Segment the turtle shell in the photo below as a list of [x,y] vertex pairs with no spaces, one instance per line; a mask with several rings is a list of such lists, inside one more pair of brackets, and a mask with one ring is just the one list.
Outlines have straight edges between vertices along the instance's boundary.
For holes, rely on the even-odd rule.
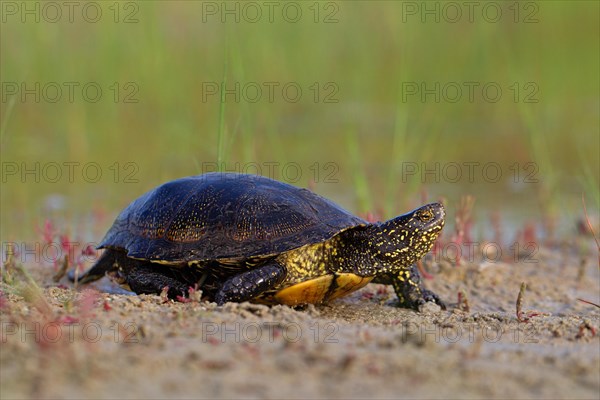
[[134,201],[121,212],[98,248],[109,248],[126,251],[130,258],[152,260],[172,264],[188,262],[224,259],[244,259],[274,255],[305,245],[325,241],[344,230],[368,223],[330,201],[310,191],[264,177],[255,175],[226,173],[209,173],[175,180],[164,184],[144,194]]

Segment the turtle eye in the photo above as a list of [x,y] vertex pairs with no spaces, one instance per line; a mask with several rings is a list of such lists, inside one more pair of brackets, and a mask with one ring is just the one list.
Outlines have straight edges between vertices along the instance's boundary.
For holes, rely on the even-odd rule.
[[422,221],[420,222],[426,223],[432,220],[434,216],[432,211],[430,210],[423,210],[418,214],[418,218]]

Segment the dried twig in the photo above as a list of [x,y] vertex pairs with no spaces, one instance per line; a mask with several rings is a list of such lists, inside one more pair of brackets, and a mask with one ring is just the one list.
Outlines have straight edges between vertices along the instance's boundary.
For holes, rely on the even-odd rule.
[[578,332],[575,337],[575,338],[580,339],[584,337],[585,337],[585,333],[588,329],[591,333],[592,337],[596,336],[596,328],[595,328],[588,322],[586,321],[580,325],[579,328]]
[[169,290],[169,286],[164,286],[161,291],[160,296],[162,303],[166,303],[169,302],[169,298],[168,296]]
[[[460,202],[455,217],[455,231],[450,241],[460,245],[463,243],[467,243],[472,242],[470,229],[471,230],[472,225],[471,216],[475,200],[474,196],[468,195],[461,197]],[[457,266],[460,264],[460,252],[457,252],[455,262]]]
[[525,282],[522,282],[520,288],[516,303],[516,313],[517,319],[521,322],[525,322],[526,320],[522,318],[522,307],[524,299],[525,292],[527,286]]
[[591,223],[588,215],[584,197],[583,192],[582,195],[582,202],[585,216],[588,227],[593,236],[597,246],[598,250],[598,265],[600,269],[600,241],[596,235],[596,234]]
[[522,282],[516,304],[516,312],[517,318],[519,322],[529,322],[530,319],[536,316],[546,316],[550,314],[542,312],[536,311],[530,311],[524,312],[522,309],[523,304],[526,290],[527,286],[525,282]]
[[13,272],[15,269],[16,264],[15,259],[15,252],[13,247],[13,243],[8,242],[6,248],[6,253],[5,251],[6,256],[5,260],[3,264],[1,280],[5,283],[9,285],[13,285]]
[[600,305],[597,304],[580,298],[577,298],[577,300],[587,304],[589,304],[597,307],[600,308]]
[[65,275],[69,267],[69,255],[67,252],[64,257],[60,266],[60,267],[56,273],[53,277],[53,281],[56,282],[60,281]]
[[464,289],[461,288],[458,293],[458,308],[463,311],[468,313],[469,311],[470,313],[470,307],[467,295]]

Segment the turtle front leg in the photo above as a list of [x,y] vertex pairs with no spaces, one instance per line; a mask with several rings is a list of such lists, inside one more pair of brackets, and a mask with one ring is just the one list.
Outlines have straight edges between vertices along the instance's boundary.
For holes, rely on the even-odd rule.
[[256,297],[266,291],[273,288],[284,280],[288,272],[285,267],[276,262],[271,262],[255,269],[244,272],[226,280],[215,296],[215,300],[218,305],[222,305],[227,302],[240,302],[247,301]]
[[418,310],[419,306],[427,302],[433,302],[439,305],[442,309],[446,309],[445,303],[440,299],[438,295],[431,291],[424,288],[422,282],[421,277],[415,265],[413,265],[394,273],[388,274],[384,277],[378,277],[373,282],[380,283],[391,284],[394,288],[399,300],[399,306]]

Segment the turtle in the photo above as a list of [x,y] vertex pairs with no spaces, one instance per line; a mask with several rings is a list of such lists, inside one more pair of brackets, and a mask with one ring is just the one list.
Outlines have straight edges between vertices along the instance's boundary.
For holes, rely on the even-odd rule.
[[431,203],[384,222],[371,223],[354,215],[335,203],[309,190],[258,175],[235,173],[212,172],[178,179],[163,184],[147,192],[128,205],[118,216],[97,248],[105,250],[92,267],[78,279],[80,283],[89,283],[108,274],[137,294],[160,294],[166,289],[169,298],[180,299],[190,295],[191,289],[201,289],[203,298],[221,305],[227,302],[252,302],[293,306],[324,303],[355,291],[371,282],[392,285],[398,297],[397,306],[415,309],[429,300],[445,308],[444,304],[436,294],[424,288],[415,263],[430,251],[445,223],[445,209],[441,203]]

